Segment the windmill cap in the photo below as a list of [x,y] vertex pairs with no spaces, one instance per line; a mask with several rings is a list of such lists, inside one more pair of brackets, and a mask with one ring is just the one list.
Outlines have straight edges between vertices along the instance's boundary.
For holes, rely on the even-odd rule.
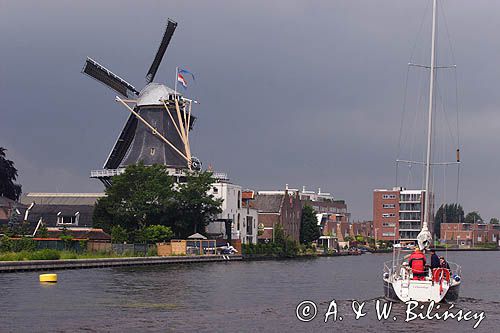
[[162,84],[156,83],[150,83],[143,88],[138,97],[137,102],[137,106],[158,105],[163,105],[162,100],[168,100],[170,95],[176,94],[174,90]]

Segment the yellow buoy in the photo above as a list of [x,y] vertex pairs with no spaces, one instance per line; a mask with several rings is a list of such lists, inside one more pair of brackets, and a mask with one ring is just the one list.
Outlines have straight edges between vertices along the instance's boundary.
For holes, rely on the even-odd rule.
[[41,282],[45,282],[56,283],[57,281],[57,274],[41,274],[39,277],[39,281]]

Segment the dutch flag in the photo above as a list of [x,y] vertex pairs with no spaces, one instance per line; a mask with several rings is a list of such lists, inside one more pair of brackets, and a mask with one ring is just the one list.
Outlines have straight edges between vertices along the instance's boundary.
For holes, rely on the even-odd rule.
[[191,76],[194,82],[195,78],[195,77],[193,73],[185,69],[179,68],[177,68],[177,82],[181,84],[183,88],[187,89],[188,83],[183,74],[187,74]]
[[185,88],[187,88],[187,82],[184,77],[181,73],[178,73],[177,76],[177,81]]

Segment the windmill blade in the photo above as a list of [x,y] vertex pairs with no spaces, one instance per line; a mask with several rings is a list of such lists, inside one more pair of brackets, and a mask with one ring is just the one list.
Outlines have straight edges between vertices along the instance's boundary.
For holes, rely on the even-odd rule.
[[91,58],[87,58],[84,67],[81,72],[93,78],[126,97],[129,97],[133,94],[138,95],[139,91],[133,86],[98,63]]
[[169,44],[173,34],[177,26],[176,22],[168,18],[168,23],[165,31],[160,45],[153,62],[150,67],[147,74],[146,79],[147,83],[152,82],[155,76],[160,64],[163,57]]

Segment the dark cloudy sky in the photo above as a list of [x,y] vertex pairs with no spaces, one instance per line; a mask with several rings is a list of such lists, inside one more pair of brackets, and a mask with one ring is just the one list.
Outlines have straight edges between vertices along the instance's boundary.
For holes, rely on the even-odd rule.
[[[102,191],[101,183],[88,178],[89,170],[101,168],[128,115],[114,100],[113,92],[80,73],[85,57],[90,56],[141,89],[168,16],[180,23],[155,80],[172,85],[176,66],[185,66],[197,75],[197,81],[187,92],[202,102],[194,111],[199,118],[191,137],[194,153],[207,165],[228,173],[234,182],[253,189],[278,189],[285,185],[330,191],[337,198],[346,200],[355,219],[372,218],[372,189],[393,186],[408,62],[428,63],[429,27],[429,1],[372,0],[318,1],[43,1],[0,0],[0,145],[5,147],[18,168],[24,191],[67,192]],[[439,36],[441,64],[456,62],[459,83],[460,137],[462,152],[460,199],[466,211],[479,210],[485,219],[499,215],[500,123],[500,65],[499,61],[500,1],[442,1]],[[411,69],[402,139],[402,157],[420,159],[426,108],[426,72]],[[435,160],[453,159],[456,124],[453,70],[443,70],[442,98],[449,97],[453,102],[443,102],[442,124],[435,127],[445,133]],[[435,179],[437,191],[445,193],[440,200],[455,201],[456,168],[448,167],[443,181]],[[416,171],[408,178],[408,168],[399,168],[400,179],[412,180],[409,185],[421,184]],[[452,42],[448,43],[445,22]]]

